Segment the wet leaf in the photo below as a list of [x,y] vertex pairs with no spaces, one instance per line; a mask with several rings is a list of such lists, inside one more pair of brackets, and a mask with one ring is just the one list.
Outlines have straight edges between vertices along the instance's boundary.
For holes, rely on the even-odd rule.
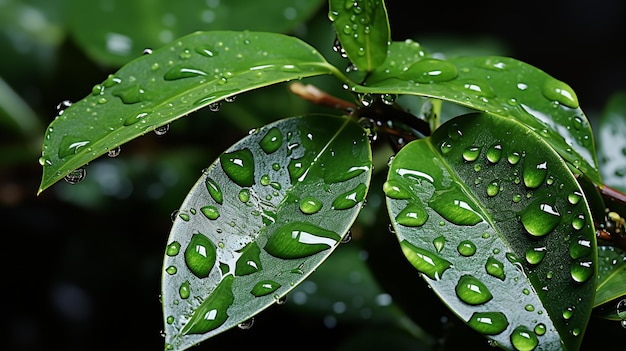
[[[349,118],[312,115],[281,120],[262,127],[227,150],[212,164],[194,186],[179,209],[168,240],[162,284],[166,342],[172,350],[182,350],[235,326],[277,302],[315,270],[339,244],[350,228],[362,206],[365,195],[360,189],[369,186],[371,171],[371,151],[367,134],[359,125]],[[338,198],[351,200],[351,206],[337,208],[333,205]]]
[[533,130],[574,167],[587,175],[597,184],[603,184],[600,177],[591,127],[587,118],[581,109],[575,92],[565,83],[530,65],[511,58],[495,56],[473,57],[461,57],[445,60],[429,57],[419,44],[409,40],[404,42],[395,42],[391,44],[386,62],[371,74],[364,86],[356,86],[354,90],[361,93],[382,94],[403,94],[427,96],[452,102],[477,110],[488,112],[501,118],[515,120]]
[[[573,174],[555,151],[538,135],[519,123],[484,113],[472,113],[445,122],[431,137],[408,143],[393,159],[384,189],[391,219],[403,252],[438,296],[468,325],[506,349],[532,345],[537,342],[541,349],[578,349],[593,305],[597,267],[595,235],[591,214],[582,191]],[[421,218],[421,221],[405,221],[411,218]]]
[[271,33],[237,32],[197,32],[131,62],[101,83],[94,86],[90,95],[71,105],[49,125],[44,140],[42,157],[43,175],[39,193],[75,169],[126,142],[171,122],[196,110],[249,90],[285,81],[329,73],[333,69],[314,48],[294,37]]
[[597,131],[598,139],[597,143],[598,147],[598,153],[601,167],[600,170],[605,184],[626,192],[626,91],[614,93],[610,98],[602,113],[598,130]]
[[70,0],[68,6],[69,24],[73,37],[94,61],[110,66],[121,66],[139,55],[147,48],[157,48],[169,43],[180,37],[197,31],[220,30],[242,30],[287,33],[318,11],[325,1],[321,0],[278,0],[267,2],[253,0],[203,1],[179,1],[153,0],[147,4],[139,1],[101,0],[87,2],[79,0]]
[[387,54],[387,47],[390,40],[390,30],[384,0],[366,0],[356,1],[330,0],[329,18],[333,23],[338,39],[350,62],[355,65],[358,70],[368,72],[373,70],[384,62]]
[[598,281],[594,304],[594,308],[620,297],[626,297],[626,252],[612,246],[600,246],[598,250],[598,260],[599,264],[598,275]]

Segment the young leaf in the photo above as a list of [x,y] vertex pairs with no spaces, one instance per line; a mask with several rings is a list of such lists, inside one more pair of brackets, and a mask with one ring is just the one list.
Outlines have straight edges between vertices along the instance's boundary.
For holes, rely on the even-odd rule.
[[369,72],[373,70],[385,61],[387,53],[387,49],[390,38],[390,31],[386,8],[383,0],[363,0],[357,1],[329,0],[329,18],[333,23],[339,41],[343,50],[352,64],[356,66],[358,70]]
[[39,193],[71,172],[99,156],[130,140],[171,122],[196,110],[224,99],[249,90],[294,79],[331,73],[335,69],[312,47],[296,38],[274,33],[218,31],[214,32],[199,32],[186,36],[147,55],[137,58],[110,76],[102,83],[94,86],[90,95],[70,106],[52,122],[46,132],[40,162],[43,166],[43,175]]
[[183,350],[247,320],[279,300],[315,270],[341,242],[359,213],[369,186],[372,160],[368,136],[364,129],[349,118],[314,115],[281,120],[263,127],[243,139],[221,155],[199,179],[181,206],[172,228],[163,265],[162,295],[167,349]]
[[374,71],[369,77],[365,86],[355,86],[353,90],[360,93],[383,94],[406,94],[432,97],[452,102],[507,119],[515,119],[535,131],[567,161],[591,178],[597,184],[602,184],[597,162],[592,130],[573,90],[566,84],[550,76],[537,68],[512,58],[491,56],[481,57],[461,57],[444,60],[428,57],[420,45],[412,41],[391,43],[386,63]]
[[592,218],[584,195],[574,176],[556,152],[539,136],[521,124],[484,113],[473,113],[447,121],[429,138],[408,143],[393,159],[384,188],[390,216],[401,247],[407,258],[422,274],[424,279],[447,305],[467,324],[506,349],[531,349],[539,344],[541,349],[576,350],[580,344],[591,310],[594,297],[597,266],[595,235]]

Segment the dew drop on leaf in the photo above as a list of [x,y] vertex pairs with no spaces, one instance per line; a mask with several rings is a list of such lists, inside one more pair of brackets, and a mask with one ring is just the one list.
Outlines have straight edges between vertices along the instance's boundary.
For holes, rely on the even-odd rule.
[[534,265],[538,264],[542,261],[545,256],[546,252],[546,247],[537,247],[533,248],[528,248],[525,253],[525,257],[527,262],[530,264]]
[[546,177],[547,173],[547,162],[536,163],[530,162],[524,162],[524,165],[522,175],[525,186],[531,189],[537,188],[542,184]]
[[243,203],[247,203],[250,199],[250,190],[246,188],[245,188],[241,190],[238,195],[239,200]]
[[73,170],[67,174],[64,178],[64,180],[68,183],[73,185],[78,183],[84,179],[86,175],[86,170],[84,167],[80,167],[80,168]]
[[174,256],[178,255],[181,246],[179,242],[175,241],[174,241],[167,246],[166,251],[166,255],[171,257]]
[[471,305],[476,305],[483,304],[491,300],[493,296],[486,286],[481,281],[474,277],[470,275],[464,275],[460,277],[455,289],[457,296],[464,302]]
[[487,150],[486,156],[488,161],[493,164],[497,163],[501,159],[502,153],[502,145],[498,143],[493,145]]
[[242,276],[258,272],[262,269],[262,266],[260,258],[260,248],[256,242],[251,242],[242,249],[238,251],[241,255],[237,260],[235,270],[235,274],[238,276]]
[[404,226],[411,227],[417,227],[422,226],[426,222],[428,218],[428,214],[423,207],[418,205],[414,203],[409,203],[395,218],[396,222]]
[[216,181],[209,177],[208,176],[205,180],[205,184],[208,191],[210,195],[218,204],[222,204],[223,202],[223,194],[220,187],[219,186]]
[[260,142],[261,147],[266,154],[270,154],[278,150],[283,143],[283,139],[281,131],[277,127],[273,127],[265,135]]
[[351,208],[355,206],[364,199],[367,191],[367,187],[365,184],[361,183],[353,189],[343,193],[336,197],[332,205],[332,209],[342,210]]
[[179,288],[179,295],[181,299],[185,299],[189,298],[190,294],[190,282],[188,281],[186,281],[182,283]]
[[501,280],[505,279],[504,267],[503,263],[492,256],[490,256],[485,264],[485,269],[488,274],[497,278]]
[[290,259],[307,257],[330,248],[339,242],[342,238],[336,233],[313,224],[304,222],[290,222],[276,229],[270,236],[264,248],[271,255],[279,258]]
[[435,248],[438,253],[444,248],[446,240],[444,236],[443,235],[433,239],[433,244]]
[[478,157],[480,153],[481,149],[481,147],[475,146],[470,146],[463,151],[462,156],[464,160],[468,162],[472,162],[476,160]]
[[561,217],[556,208],[552,204],[543,203],[541,199],[529,204],[527,208],[522,211],[521,216],[521,221],[524,227],[529,234],[540,237],[549,233],[559,224]]
[[299,203],[299,207],[302,213],[307,214],[312,214],[316,213],[321,210],[321,209],[323,205],[321,201],[314,197],[310,196],[305,196],[307,197],[302,198]]
[[469,240],[464,240],[459,243],[457,247],[457,251],[463,256],[468,257],[474,255],[476,252],[476,247],[474,243]]
[[538,344],[538,339],[536,334],[525,326],[517,326],[510,335],[510,339],[516,351],[530,351],[534,349]]
[[220,215],[218,209],[214,206],[205,206],[201,208],[201,212],[204,214],[206,218],[213,220],[217,219]]
[[111,158],[115,158],[115,157],[119,156],[119,155],[121,151],[121,147],[119,146],[116,147],[110,150],[108,150],[107,155],[107,156]]
[[573,259],[578,259],[587,256],[591,255],[592,252],[591,241],[583,238],[579,238],[576,240],[571,240],[569,248],[570,257]]
[[190,271],[199,278],[204,278],[208,276],[216,261],[216,245],[204,235],[199,233],[193,234],[193,235],[185,251],[185,262]]
[[570,273],[573,280],[579,283],[582,283],[588,280],[592,275],[594,271],[593,266],[593,261],[581,260],[577,261],[570,266]]
[[192,334],[203,334],[218,327],[224,323],[228,318],[227,309],[234,301],[234,296],[232,292],[232,285],[235,278],[231,275],[226,275],[211,293],[194,312],[190,320],[183,328],[181,332],[183,335]]
[[395,199],[407,199],[411,198],[411,193],[407,190],[397,181],[393,179],[390,179],[383,183],[383,190],[386,196]]
[[450,262],[427,250],[415,246],[403,239],[400,243],[402,251],[408,260],[416,269],[430,278],[436,280],[440,279],[445,271],[452,266]]
[[483,334],[490,335],[495,335],[500,333],[506,329],[509,324],[508,320],[505,315],[501,312],[474,312],[468,321],[468,325],[477,331]]
[[449,81],[455,79],[458,75],[458,71],[456,66],[450,62],[432,58],[425,58],[411,65],[405,73],[407,78],[412,79],[419,83],[432,83]]
[[557,80],[553,78],[548,78],[542,86],[542,93],[547,99],[552,101],[556,101],[563,105],[568,107],[574,109],[579,107],[579,102],[577,97],[574,91],[565,83],[561,81]]
[[207,76],[208,73],[199,69],[194,68],[190,67],[186,67],[181,65],[175,65],[168,70],[164,75],[164,79],[168,81],[201,76]]
[[252,153],[249,149],[245,148],[243,149],[231,152],[220,155],[221,167],[231,180],[240,186],[247,187],[254,185],[254,159]]
[[256,283],[250,292],[255,296],[258,297],[267,295],[275,291],[282,286],[281,285],[281,284],[271,280],[263,280]]

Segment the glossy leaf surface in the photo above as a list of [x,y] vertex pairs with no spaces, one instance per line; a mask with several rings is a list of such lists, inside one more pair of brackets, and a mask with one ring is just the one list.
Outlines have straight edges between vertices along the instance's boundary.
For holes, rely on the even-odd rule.
[[343,50],[352,64],[359,70],[368,72],[373,70],[385,61],[387,53],[387,47],[390,40],[390,29],[384,1],[380,0],[361,0],[357,1],[329,0],[329,18],[333,23],[337,36]]
[[167,348],[182,350],[245,321],[278,301],[308,276],[340,243],[356,218],[368,190],[371,173],[371,152],[367,132],[349,118],[315,115],[280,120],[259,129],[227,150],[202,175],[181,206],[171,231],[163,267],[162,295]]
[[592,308],[597,268],[595,237],[592,218],[581,189],[567,166],[543,139],[520,123],[482,113],[475,113],[458,117],[443,124],[431,137],[409,143],[394,156],[384,188],[390,216],[404,254],[443,301],[466,323],[506,349],[559,349],[576,350],[580,344]]
[[599,306],[620,297],[626,297],[626,252],[612,246],[600,246],[598,252],[599,261],[598,278],[594,307]]
[[43,166],[43,176],[39,193],[74,170],[128,141],[169,123],[196,110],[249,90],[277,83],[310,76],[328,74],[333,69],[314,48],[294,37],[271,33],[237,32],[198,32],[185,37],[150,54],[138,58],[111,75],[103,82],[94,86],[90,95],[73,104],[58,115],[46,131],[40,162]]
[[110,66],[121,66],[134,58],[147,48],[156,48],[169,43],[180,37],[196,31],[219,30],[244,30],[286,33],[315,13],[326,2],[322,0],[276,0],[269,2],[250,0],[169,1],[165,0],[135,1],[111,0],[96,0],[90,1],[70,0],[68,5],[69,25],[74,38],[78,43],[94,61]]
[[371,74],[364,86],[355,86],[354,91],[362,93],[381,94],[406,94],[432,97],[452,102],[507,119],[513,119],[522,123],[539,135],[567,161],[594,180],[596,184],[601,184],[591,126],[580,107],[576,94],[567,84],[530,65],[511,58],[494,56],[478,57],[461,57],[444,60],[428,57],[420,45],[412,41],[408,40],[404,42],[394,42],[390,47],[386,62]]

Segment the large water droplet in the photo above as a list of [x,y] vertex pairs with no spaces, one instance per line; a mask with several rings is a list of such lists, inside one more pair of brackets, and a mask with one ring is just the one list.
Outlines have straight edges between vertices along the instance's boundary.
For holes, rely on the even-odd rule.
[[471,305],[476,305],[483,304],[492,299],[492,295],[487,287],[481,281],[474,277],[470,275],[464,275],[460,277],[460,278],[455,288],[455,291],[458,297],[464,302]]
[[521,222],[528,233],[534,236],[543,236],[549,233],[560,223],[561,217],[557,210],[553,205],[541,202],[544,201],[540,199],[528,205],[528,206],[521,214]]
[[500,333],[506,329],[509,323],[506,317],[503,313],[499,312],[474,312],[468,321],[468,325],[477,331],[483,334],[490,335],[495,335]]
[[251,186],[255,183],[254,178],[254,169],[255,171],[254,159],[252,153],[249,149],[245,148],[243,149],[231,152],[220,155],[221,166],[224,171],[229,177],[233,181],[240,186],[245,187]]
[[585,216],[582,214],[581,214],[574,216],[574,218],[572,220],[572,225],[573,229],[578,230],[582,229],[585,225],[586,221]]
[[187,266],[193,274],[200,278],[204,278],[208,276],[216,261],[216,245],[204,235],[199,233],[197,233],[192,235],[190,242],[185,251],[185,261]]
[[591,277],[594,272],[593,265],[593,261],[581,260],[577,261],[570,266],[570,273],[573,280],[579,283],[582,283],[586,281]]
[[538,339],[536,334],[528,328],[524,326],[517,326],[510,335],[511,342],[517,351],[530,351],[534,349],[538,344]]
[[234,296],[232,292],[232,285],[235,278],[231,275],[226,275],[211,293],[194,312],[190,320],[183,328],[181,332],[183,335],[192,334],[203,334],[218,327],[224,323],[228,317],[227,310],[234,300]]
[[563,105],[573,109],[579,107],[579,102],[577,97],[575,93],[570,86],[563,82],[552,78],[548,78],[544,83],[542,87],[542,92],[544,96],[548,99],[552,101],[556,101]]
[[398,181],[392,179],[388,179],[383,185],[383,190],[386,196],[395,199],[407,199],[411,198],[411,193],[402,186]]
[[396,217],[395,219],[399,224],[410,227],[417,227],[422,225],[426,222],[428,218],[428,214],[423,207],[414,203],[409,203]]
[[545,256],[546,252],[546,247],[536,247],[534,248],[530,248],[526,250],[525,255],[526,260],[529,264],[533,264],[534,265],[538,264],[542,261]]
[[578,240],[571,240],[569,248],[570,257],[574,259],[578,259],[583,257],[588,256],[592,253],[592,242],[589,240],[581,238],[576,239]]
[[502,156],[502,144],[498,143],[493,145],[487,150],[486,156],[488,161],[493,164],[498,163]]
[[493,180],[488,184],[487,189],[486,191],[488,196],[492,197],[497,195],[499,193],[500,189],[500,185],[498,181],[497,180]]
[[220,215],[218,209],[214,206],[205,206],[201,208],[201,212],[209,219],[213,220],[217,219]]
[[434,239],[433,240],[433,244],[435,248],[438,253],[443,249],[445,245],[446,239],[444,236],[440,236]]
[[277,127],[273,127],[265,135],[260,142],[261,147],[265,153],[270,154],[274,152],[279,149],[282,144],[283,140],[281,131]]
[[128,104],[134,104],[146,100],[145,94],[145,90],[138,84],[134,84],[126,88],[115,91],[112,95],[113,95],[121,99],[123,103]]
[[260,248],[256,242],[251,242],[243,248],[237,251],[242,254],[237,260],[236,264],[235,271],[236,276],[241,276],[250,274],[258,272],[262,269],[262,265],[260,259]]
[[474,255],[476,252],[476,245],[472,242],[469,240],[464,240],[459,243],[457,247],[457,251],[462,255],[468,257]]
[[186,78],[202,76],[207,76],[208,73],[199,69],[190,67],[186,67],[181,65],[176,65],[172,67],[165,73],[164,78],[166,80],[176,80]]
[[302,222],[290,222],[278,228],[272,233],[264,247],[265,251],[276,257],[287,259],[301,258],[309,256],[325,250],[333,246],[341,240],[341,236],[334,232],[310,223]]
[[188,281],[186,281],[182,283],[179,288],[179,296],[182,298],[180,299],[185,299],[189,298],[190,294],[190,282]]
[[505,279],[504,267],[503,263],[492,256],[490,256],[485,264],[485,268],[488,274],[489,274],[501,280]]
[[464,160],[468,162],[472,162],[476,160],[480,154],[481,148],[482,147],[476,146],[470,146],[463,151],[462,156]]
[[523,170],[522,174],[524,183],[526,187],[533,189],[538,187],[542,184],[546,177],[547,173],[547,162],[544,161],[539,163],[529,162],[524,162]]
[[353,189],[343,193],[336,197],[332,204],[332,208],[339,210],[347,209],[351,208],[355,206],[364,199],[367,191],[367,187],[365,184],[361,183]]
[[205,180],[205,184],[208,191],[210,195],[218,204],[222,204],[223,202],[223,194],[220,187],[219,186],[216,181],[209,177],[208,176]]
[[174,256],[178,255],[181,246],[179,242],[175,241],[174,241],[167,246],[166,251],[166,255],[170,256]]
[[403,239],[400,243],[402,250],[407,259],[416,269],[430,278],[436,280],[440,279],[444,273],[452,264],[448,261],[427,250],[415,246]]
[[86,169],[83,167],[81,167],[76,169],[69,172],[64,178],[64,180],[68,183],[73,185],[78,183],[84,179],[86,175]]
[[425,58],[411,65],[405,73],[406,77],[414,80],[419,83],[430,83],[450,81],[458,76],[458,71],[456,66],[451,62],[430,58]]
[[256,297],[264,296],[269,294],[275,291],[282,286],[281,285],[281,284],[271,280],[263,280],[258,282],[257,282],[250,292]]
[[70,136],[64,136],[61,140],[59,147],[58,153],[58,157],[62,159],[68,156],[74,155],[78,153],[78,152],[89,144],[90,144],[90,141],[83,138],[79,138]]
[[458,188],[452,188],[435,192],[429,203],[430,207],[447,220],[457,225],[474,225],[482,221],[482,217],[472,208],[464,194]]
[[322,202],[317,199],[317,198],[311,196],[307,196],[303,198],[302,198],[299,203],[299,207],[302,212],[306,214],[312,214],[316,213],[321,210],[322,206],[323,206]]

